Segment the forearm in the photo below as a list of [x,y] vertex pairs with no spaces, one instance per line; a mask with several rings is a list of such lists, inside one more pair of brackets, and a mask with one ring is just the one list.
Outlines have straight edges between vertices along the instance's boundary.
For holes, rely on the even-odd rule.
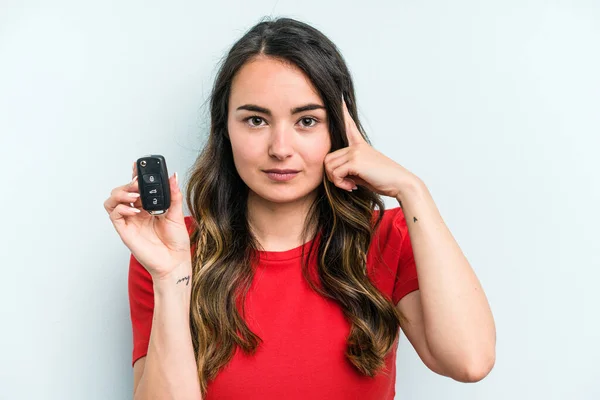
[[496,338],[494,321],[487,299],[476,275],[443,220],[425,184],[419,180],[403,189],[397,197],[406,217],[418,275],[426,339],[431,354],[444,370],[462,374],[466,371],[475,374],[491,369],[495,359],[495,344]]
[[180,267],[170,276],[162,280],[154,280],[154,312],[147,356],[143,373],[134,395],[134,400],[159,399],[201,399],[199,382],[190,331],[189,318],[192,273],[191,264],[185,264]]

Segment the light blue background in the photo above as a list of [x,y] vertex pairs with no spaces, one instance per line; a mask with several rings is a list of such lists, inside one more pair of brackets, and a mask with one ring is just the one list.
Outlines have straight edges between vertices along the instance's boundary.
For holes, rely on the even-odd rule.
[[[360,115],[375,147],[425,180],[445,220],[483,283],[497,321],[497,364],[490,375],[478,384],[462,384],[429,372],[403,336],[398,354],[397,399],[599,399],[600,355],[599,225],[600,73],[600,6],[598,1],[390,1],[386,2],[310,1],[166,1],[0,1],[0,147],[3,179],[0,278],[0,399],[129,399],[132,391],[131,334],[127,293],[128,251],[113,228],[102,205],[113,187],[129,182],[132,161],[148,152],[164,154],[171,174],[177,170],[184,179],[204,140],[208,127],[206,102],[219,60],[236,40],[263,15],[296,17],[319,28],[339,46],[355,78]],[[394,199],[386,198],[388,207],[398,206]]]

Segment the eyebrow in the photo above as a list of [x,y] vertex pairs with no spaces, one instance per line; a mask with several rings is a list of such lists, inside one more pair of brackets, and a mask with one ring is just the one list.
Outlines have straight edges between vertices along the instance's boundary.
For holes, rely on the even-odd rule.
[[[237,108],[237,111],[241,110],[245,110],[263,113],[272,117],[272,113],[269,109],[252,104],[247,104],[241,106]],[[325,110],[324,106],[317,104],[313,103],[291,109],[291,115],[296,114],[301,112],[319,109]]]

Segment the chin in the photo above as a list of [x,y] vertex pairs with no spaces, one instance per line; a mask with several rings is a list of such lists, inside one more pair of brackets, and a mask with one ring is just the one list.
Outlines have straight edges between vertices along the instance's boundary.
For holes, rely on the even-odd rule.
[[304,196],[298,193],[280,194],[282,193],[266,193],[254,192],[257,196],[267,201],[274,203],[289,203],[298,200]]
[[296,201],[302,199],[308,195],[304,190],[300,190],[297,188],[290,187],[284,188],[277,188],[272,186],[268,188],[261,188],[261,190],[253,190],[251,187],[249,191],[254,193],[254,195],[267,201],[274,203],[288,203]]

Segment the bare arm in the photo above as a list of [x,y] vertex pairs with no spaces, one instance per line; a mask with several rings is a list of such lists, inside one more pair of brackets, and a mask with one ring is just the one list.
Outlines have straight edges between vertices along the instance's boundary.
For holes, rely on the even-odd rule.
[[418,181],[401,189],[398,199],[403,209],[407,223],[418,275],[420,289],[402,299],[397,308],[404,313],[412,322],[401,327],[426,365],[435,372],[445,375],[462,382],[473,382],[481,380],[490,372],[495,362],[496,333],[494,320],[485,294],[476,275],[443,220],[426,186]]
[[147,356],[137,361],[134,367],[134,400],[165,399],[186,399],[201,400],[200,388],[190,331],[189,318],[192,268],[190,262],[175,269],[172,274],[159,281],[154,280],[154,312]]

